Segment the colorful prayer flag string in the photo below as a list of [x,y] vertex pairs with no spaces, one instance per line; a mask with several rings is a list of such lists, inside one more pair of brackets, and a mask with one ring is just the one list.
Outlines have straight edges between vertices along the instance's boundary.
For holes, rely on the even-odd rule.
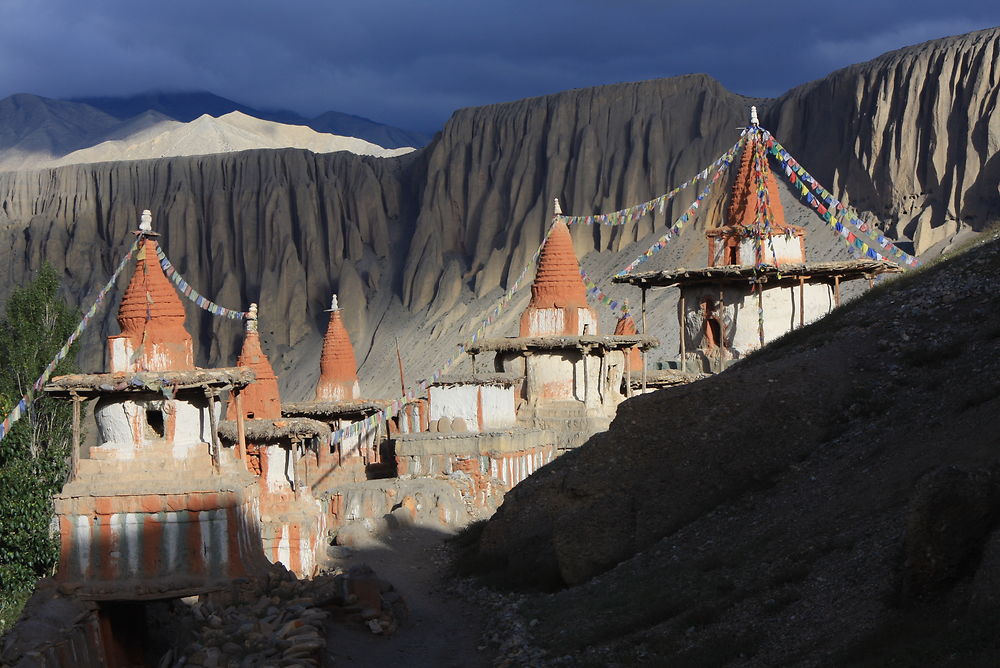
[[[391,418],[398,414],[429,387],[434,382],[449,371],[464,355],[467,344],[460,344],[457,352],[433,373],[425,379],[418,382],[415,387],[420,389],[411,388],[399,399],[393,400],[389,406],[381,409],[364,420],[331,432],[330,441],[331,448],[343,440],[360,434],[363,429],[371,430],[378,421]],[[484,336],[486,328],[496,320],[512,302],[514,295],[520,288],[529,271],[537,262],[544,246],[554,228],[555,219],[553,219],[540,244],[515,280],[489,312],[470,337],[469,342],[474,343]]]
[[599,303],[608,307],[613,312],[621,309],[624,314],[624,307],[622,303],[612,299],[593,281],[581,266],[580,274],[588,295],[595,297]]
[[744,131],[741,135],[740,139],[723,157],[711,180],[699,194],[683,214],[679,216],[665,234],[658,239],[641,255],[619,272],[615,276],[624,276],[632,272],[638,265],[643,263],[666,246],[672,238],[680,233],[684,225],[688,223],[696,214],[702,201],[708,194],[713,186],[721,177],[732,163],[734,155],[746,141],[748,132]]
[[0,442],[8,434],[13,424],[26,414],[33,401],[33,395],[41,389],[51,376],[57,366],[68,354],[71,347],[86,328],[129,261],[135,253],[144,238],[140,234],[120,262],[112,276],[103,287],[90,307],[67,340],[47,366],[32,387],[31,391],[22,397],[0,425]]
[[166,275],[177,287],[181,294],[201,308],[217,316],[238,320],[246,318],[246,312],[229,309],[216,304],[198,293],[190,284],[186,282],[169,261],[161,247],[156,243],[156,251],[161,267]]
[[848,208],[838,200],[805,170],[768,131],[762,131],[768,149],[780,162],[786,177],[790,183],[823,220],[835,230],[849,246],[855,248],[868,258],[875,260],[887,259],[871,246],[879,246],[888,254],[901,260],[904,265],[916,267],[920,262],[918,258],[901,250],[875,229],[875,241],[865,234],[860,237],[843,223],[848,223],[861,233],[869,233],[870,226],[853,215]]
[[695,182],[707,179],[711,171],[727,160],[727,156],[732,155],[743,140],[742,135],[740,141],[730,149],[693,177],[670,191],[646,202],[614,212],[598,214],[576,216],[557,214],[556,218],[568,224],[597,224],[615,226],[633,222],[657,209],[663,214],[667,202]]

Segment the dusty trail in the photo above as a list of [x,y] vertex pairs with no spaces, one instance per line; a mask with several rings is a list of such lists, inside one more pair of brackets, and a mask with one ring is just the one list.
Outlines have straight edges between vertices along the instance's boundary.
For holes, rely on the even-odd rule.
[[444,541],[450,534],[419,528],[402,528],[351,551],[349,556],[334,560],[334,564],[346,570],[363,563],[370,566],[378,578],[392,583],[405,601],[408,613],[396,633],[388,637],[373,634],[363,626],[341,622],[328,624],[325,666],[356,666],[360,668],[393,666],[446,668],[451,667],[474,668],[492,666],[495,648],[485,647],[481,639],[484,625],[488,617],[488,610],[476,606],[448,591],[448,549]]

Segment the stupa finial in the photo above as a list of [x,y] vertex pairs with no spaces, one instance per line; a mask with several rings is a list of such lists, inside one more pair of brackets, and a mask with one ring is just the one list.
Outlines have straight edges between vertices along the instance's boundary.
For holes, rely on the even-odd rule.
[[329,312],[335,312],[341,310],[339,306],[337,294],[333,293],[332,295],[330,308],[325,311]]
[[152,231],[152,216],[151,211],[147,209],[142,212],[138,229],[142,232],[148,232]]
[[554,214],[556,215],[560,215],[563,213],[558,198],[554,198]]
[[246,332],[258,332],[258,307],[257,303],[251,303],[246,316]]
[[751,126],[755,127],[759,126],[759,122],[757,108],[755,105],[750,107],[750,122]]

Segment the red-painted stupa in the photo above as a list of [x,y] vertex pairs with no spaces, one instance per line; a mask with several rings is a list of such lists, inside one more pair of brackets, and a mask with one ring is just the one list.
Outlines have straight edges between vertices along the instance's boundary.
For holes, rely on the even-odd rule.
[[[117,319],[122,333],[108,338],[110,372],[144,371],[177,371],[194,369],[192,337],[185,328],[185,311],[174,286],[164,273],[157,258],[155,232],[149,231],[137,253],[136,267],[121,302]],[[141,225],[150,225],[151,217],[148,212],[144,212]]]
[[[251,368],[255,374],[255,380],[241,394],[240,401],[244,419],[267,419],[276,420],[281,418],[281,405],[277,378],[268,358],[262,349],[258,330],[257,305],[251,304],[246,320],[246,334],[241,352],[237,360],[237,366]],[[237,406],[235,401],[230,401],[227,411],[227,419],[235,420],[237,416]]]
[[[531,289],[531,299],[521,318],[520,325],[520,337],[547,336],[583,336],[585,326],[589,335],[597,335],[597,314],[588,304],[579,264],[566,223],[557,219],[542,249],[534,282]],[[556,200],[556,214],[560,212]]]
[[[770,168],[766,148],[757,132],[751,134],[744,147],[726,213],[725,225],[707,230],[709,266],[770,264],[775,265],[801,263],[805,261],[805,229],[786,223],[777,182]],[[762,183],[767,198],[762,200],[759,194]],[[755,114],[750,121],[754,126],[757,122]]]
[[344,325],[336,294],[333,294],[330,311],[331,314],[322,349],[320,363],[320,377],[317,384],[315,401],[341,401],[360,399],[360,390],[357,372],[356,359],[349,335]]
[[[625,309],[616,323],[614,335],[619,336],[636,336],[638,332],[637,324],[630,314],[626,302]],[[639,372],[642,368],[642,353],[638,347],[632,347],[628,353],[628,358],[630,369],[634,372]]]

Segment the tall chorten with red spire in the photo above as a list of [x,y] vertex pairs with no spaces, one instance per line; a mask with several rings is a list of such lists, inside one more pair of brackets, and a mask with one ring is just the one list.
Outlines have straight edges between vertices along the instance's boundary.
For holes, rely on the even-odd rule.
[[[277,377],[261,345],[258,329],[258,311],[257,304],[251,304],[246,320],[246,334],[240,354],[237,360],[237,366],[251,368],[255,374],[255,380],[241,394],[241,406],[244,419],[281,419],[281,405]],[[237,417],[237,407],[235,401],[230,401],[227,411],[227,419],[234,421]]]
[[360,393],[355,354],[347,331],[343,322],[336,294],[332,298],[329,323],[324,339],[320,362],[320,377],[317,384],[315,399],[319,401],[335,401],[354,400],[360,398]]
[[147,234],[137,253],[137,264],[121,302],[117,319],[122,331],[120,335],[109,337],[109,365],[112,372],[194,370],[192,337],[185,328],[185,311],[173,285],[164,273],[157,259],[156,233],[151,231],[151,214],[144,210],[139,229]]
[[[589,335],[597,335],[597,314],[587,302],[586,291],[580,273],[580,268],[567,225],[561,220],[557,219],[550,234],[543,245],[534,282],[531,289],[531,299],[521,318],[520,325],[520,337],[547,336],[581,336],[586,326]],[[559,202],[555,201],[555,214],[560,214]]]
[[[752,130],[744,147],[726,213],[725,225],[707,230],[709,245],[709,266],[768,264],[772,265],[805,263],[805,229],[786,223],[777,182],[770,168],[766,149],[758,131]],[[752,112],[751,125],[757,127],[755,108]],[[762,188],[767,197],[763,201],[759,194]]]

